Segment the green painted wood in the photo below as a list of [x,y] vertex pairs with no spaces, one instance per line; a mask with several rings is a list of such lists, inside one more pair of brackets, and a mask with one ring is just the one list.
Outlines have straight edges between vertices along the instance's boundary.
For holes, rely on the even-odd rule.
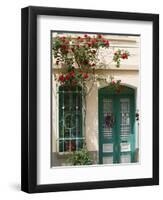
[[[131,147],[130,155],[131,157],[131,162],[134,162],[135,148],[135,130],[134,126],[135,122],[134,124],[135,120],[135,110],[134,99],[134,95],[120,95],[119,98],[122,99],[120,98],[125,98],[129,99],[130,105],[130,116],[129,114],[130,118],[131,132],[131,133],[129,137],[127,138],[126,139],[127,142],[130,143]],[[130,153],[126,152],[119,152],[120,154],[120,156],[126,155]]]
[[114,163],[119,163],[120,161],[120,134],[119,136],[120,130],[120,107],[119,98],[120,100],[119,96],[115,95],[115,105],[114,112],[116,117],[115,128],[115,133],[116,137],[114,141],[115,151],[115,157],[114,161],[115,159]]
[[[103,123],[102,116],[103,110],[102,101],[102,97],[100,94],[98,104],[98,111],[99,115],[97,116],[99,116],[98,120],[100,125],[99,128],[99,133],[102,133],[103,129],[102,131],[102,125],[101,124]],[[103,158],[102,153],[102,146],[103,142],[101,134],[99,134],[99,164],[102,164],[102,156]]]
[[135,91],[134,93],[134,89],[131,88],[126,86],[122,86],[123,89],[122,90],[119,94],[117,93],[116,93],[115,89],[108,86],[106,87],[104,87],[99,90],[99,94],[103,94],[116,95],[123,95],[127,94],[128,95],[133,94],[134,95]]
[[[103,157],[108,156],[113,156],[113,163],[120,163],[121,155],[126,155],[130,152],[120,152],[120,144],[122,140],[120,136],[120,123],[121,119],[120,112],[120,100],[121,98],[125,98],[129,99],[130,103],[130,117],[131,133],[127,139],[126,137],[126,142],[130,142],[131,148],[130,154],[131,158],[131,162],[134,162],[135,152],[135,97],[134,90],[130,88],[126,87],[122,90],[124,91],[119,94],[118,94],[113,90],[111,90],[107,87],[106,87],[99,90],[99,105],[98,103],[99,109],[99,163],[102,164],[103,162]],[[105,98],[112,99],[113,103],[113,111],[116,119],[115,124],[113,130],[113,137],[112,141],[108,141],[104,139],[103,132],[103,126],[102,128],[103,122],[103,99]],[[113,142],[113,153],[104,153],[102,148],[104,143],[110,143]]]
[[136,126],[135,128],[135,112],[136,114],[135,106],[136,108],[135,103],[135,98],[134,96],[130,97],[132,98],[131,105],[131,126],[132,130],[130,131],[132,131],[131,140],[131,158],[132,162],[135,162],[135,138],[136,140],[135,136],[136,138],[135,130]]

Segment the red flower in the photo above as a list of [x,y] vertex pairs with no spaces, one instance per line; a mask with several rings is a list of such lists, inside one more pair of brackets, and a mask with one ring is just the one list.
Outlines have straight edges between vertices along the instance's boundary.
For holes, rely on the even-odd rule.
[[91,66],[95,66],[95,62],[94,64],[93,62]]
[[66,49],[67,48],[66,45],[62,45],[61,47],[62,49]]
[[71,71],[70,74],[71,77],[74,77],[75,75],[74,71]]
[[84,75],[83,73],[83,78],[86,79],[89,77],[87,73],[85,73]]
[[121,56],[122,59],[127,59],[128,57],[129,56],[125,53],[124,52]]
[[86,38],[89,36],[86,34],[83,36]]
[[64,79],[64,75],[60,75],[59,77],[59,81],[64,82],[65,78]]
[[125,54],[122,54],[121,57],[123,59],[125,59]]
[[70,79],[70,74],[67,74],[65,78],[67,81]]
[[98,38],[102,38],[102,34],[101,36],[99,33]]
[[106,47],[107,46],[109,46],[109,41],[107,39],[105,42]]
[[79,36],[76,38],[79,40],[82,38]]
[[87,44],[90,48],[92,44],[93,43],[89,42]]
[[115,83],[114,79],[112,82],[113,86]]
[[117,53],[117,52],[115,52],[114,54],[116,57]]
[[97,41],[97,40],[98,39],[94,38],[91,40],[93,46]]

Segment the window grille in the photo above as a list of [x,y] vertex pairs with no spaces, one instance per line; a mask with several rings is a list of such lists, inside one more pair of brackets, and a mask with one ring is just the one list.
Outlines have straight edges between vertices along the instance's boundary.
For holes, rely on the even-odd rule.
[[82,88],[79,86],[72,87],[64,86],[60,86],[59,89],[59,140],[59,152],[67,152],[76,151],[80,150],[83,146],[84,136],[83,138],[82,127],[82,120],[83,122],[82,115]]
[[103,114],[104,118],[103,123],[103,128],[104,136],[105,138],[109,138],[112,137],[112,127],[110,126],[109,119],[112,117],[113,113],[113,104],[112,100],[108,99],[109,98],[104,98],[103,101]]
[[130,123],[130,103],[129,99],[125,98],[127,99],[121,99],[120,102],[120,108],[121,118],[120,129],[121,137],[129,136],[131,131],[130,128],[131,130]]

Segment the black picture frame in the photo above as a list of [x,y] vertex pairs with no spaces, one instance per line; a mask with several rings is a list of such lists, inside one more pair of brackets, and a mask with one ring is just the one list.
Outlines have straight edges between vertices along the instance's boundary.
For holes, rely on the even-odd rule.
[[[105,188],[126,187],[136,186],[159,185],[159,14],[130,13],[126,12],[101,11],[97,10],[91,10],[73,9],[61,8],[39,7],[31,6],[22,9],[21,14],[21,89],[21,158],[21,190],[30,193],[44,192],[65,191],[72,190],[95,189]],[[56,184],[38,185],[37,182],[37,58],[37,15],[49,15],[79,17],[114,19],[132,20],[145,21],[149,21],[153,23],[153,94],[153,178],[148,178],[106,181],[83,182]]]

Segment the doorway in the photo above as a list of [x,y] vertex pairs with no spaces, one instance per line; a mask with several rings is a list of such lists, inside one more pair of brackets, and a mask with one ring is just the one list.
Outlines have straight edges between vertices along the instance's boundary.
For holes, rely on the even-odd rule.
[[135,162],[135,93],[134,89],[127,87],[123,87],[123,91],[121,93],[117,93],[113,90],[106,87],[99,90],[99,163],[102,164],[125,163],[130,163]]

